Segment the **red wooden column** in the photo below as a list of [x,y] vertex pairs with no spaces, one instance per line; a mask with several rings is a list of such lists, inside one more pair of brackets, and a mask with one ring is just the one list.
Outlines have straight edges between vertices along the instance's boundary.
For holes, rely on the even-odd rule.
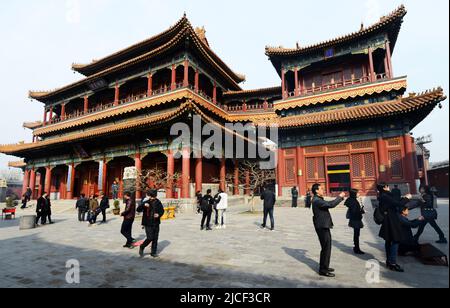
[[65,120],[66,114],[65,109],[66,103],[63,103],[61,106],[61,121],[64,121]]
[[195,168],[195,176],[196,190],[198,193],[198,191],[202,192],[203,190],[203,171],[202,158],[198,158],[196,159]]
[[51,185],[52,173],[52,169],[49,165],[47,168],[46,166],[46,170],[45,183],[44,192],[50,195],[51,191]]
[[189,85],[189,60],[185,60],[184,63],[184,72],[183,87],[188,87]]
[[172,65],[171,82],[171,91],[176,90],[176,66],[174,65]]
[[386,76],[388,79],[392,78],[390,74],[390,71],[387,59],[385,56],[384,62],[384,66],[386,74]]
[[249,171],[245,171],[245,195],[249,196],[251,194],[250,179],[250,173]]
[[120,95],[120,86],[121,85],[117,84],[115,86],[115,91],[114,106],[118,106],[119,105]]
[[242,111],[245,112],[247,111],[247,104],[245,99],[244,99],[242,107]]
[[184,200],[190,198],[190,191],[189,187],[190,181],[190,149],[188,148],[184,148],[182,154],[182,183],[181,196]]
[[[140,177],[142,170],[142,165],[141,154],[139,153],[138,152],[135,156],[135,167],[137,171],[138,175],[138,179]],[[142,192],[139,183],[136,183],[136,197],[138,200],[142,198]]]
[[391,51],[390,42],[388,41],[387,40],[385,44],[386,52],[386,57],[387,63],[389,68],[390,78],[393,78],[394,76],[393,68],[392,64],[392,60]]
[[369,56],[369,60],[370,78],[371,82],[375,82],[376,81],[376,77],[374,67],[373,55],[373,51],[372,47],[369,47],[368,52]]
[[299,191],[301,195],[305,196],[307,191],[305,173],[306,164],[305,162],[304,149],[301,147],[297,147],[297,164],[298,172],[297,177],[298,175],[298,181]]
[[84,99],[84,113],[86,114],[88,112],[89,106],[89,96],[85,96]]
[[69,181],[68,185],[67,186],[67,192],[66,197],[68,200],[73,199],[74,195],[75,176],[75,171],[76,169],[74,164],[70,164],[72,165],[69,165],[68,175],[67,177]]
[[49,116],[49,121],[51,125],[53,118],[53,106],[50,107]]
[[416,194],[417,190],[415,180],[415,175],[416,173],[414,161],[414,155],[416,155],[416,151],[413,147],[413,142],[412,138],[409,133],[403,136],[403,140],[404,138],[405,166],[405,174],[406,180],[410,185],[411,194]]
[[238,195],[237,196],[240,194],[239,187],[239,163],[236,159],[234,162],[234,195]]
[[153,77],[152,73],[149,73],[147,76],[148,81],[147,84],[147,96],[149,97],[153,95]]
[[379,137],[377,140],[378,157],[379,165],[379,182],[388,182],[389,178],[388,177],[388,170],[389,162],[387,149],[386,142],[383,138]]
[[172,199],[173,197],[173,180],[172,178],[174,174],[175,170],[175,166],[174,155],[172,151],[173,150],[169,150],[167,154],[167,174],[169,179],[167,184],[166,197],[168,199]]
[[226,190],[226,159],[224,158],[222,158],[220,162],[220,189],[225,192]]
[[30,170],[25,170],[24,173],[23,187],[22,191],[22,195],[24,195],[26,193],[28,186],[29,188],[30,176]]
[[216,104],[217,102],[217,87],[216,83],[214,83],[213,90],[213,103]]
[[36,178],[36,172],[34,168],[30,171],[30,187],[32,191],[31,199],[34,199],[35,197]]
[[199,70],[197,69],[195,73],[195,83],[194,88],[196,93],[200,92],[199,91]]
[[299,83],[298,69],[297,66],[294,70],[295,78],[295,96],[300,96]]
[[283,68],[281,72],[282,82],[282,98],[285,99],[287,98],[286,87],[286,83],[285,76],[286,72],[284,68]]
[[48,111],[47,108],[44,108],[44,111],[43,124],[45,127],[47,124],[47,115]]
[[282,182],[285,177],[284,169],[283,166],[284,166],[283,161],[284,157],[283,156],[283,151],[284,150],[280,149],[278,151],[278,155],[277,174],[277,178],[278,192],[278,196],[281,197],[283,196],[282,187],[283,189]]

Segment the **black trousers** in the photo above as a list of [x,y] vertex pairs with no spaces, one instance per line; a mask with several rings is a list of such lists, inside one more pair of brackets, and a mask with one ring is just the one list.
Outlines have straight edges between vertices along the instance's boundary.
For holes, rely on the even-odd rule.
[[354,228],[354,246],[356,249],[360,249],[360,239],[361,229],[359,228]]
[[325,271],[329,269],[330,267],[331,258],[332,244],[332,238],[330,229],[316,229],[317,234],[322,248],[320,256],[320,271]]
[[293,198],[292,201],[292,206],[293,208],[297,208],[298,206],[298,198]]
[[101,211],[103,218],[102,222],[104,222],[105,224],[106,220],[106,209],[102,209],[102,213]]
[[157,252],[158,242],[159,237],[160,227],[159,225],[154,225],[152,226],[145,226],[146,237],[147,237],[143,244],[142,244],[141,248],[144,249],[150,245],[150,242],[152,245],[151,250],[151,254],[156,256]]
[[430,224],[438,234],[440,239],[444,239],[445,237],[445,236],[443,232],[437,224],[436,220],[426,220],[421,226],[420,224],[417,234],[415,235],[415,239],[418,241],[421,235],[422,235],[427,224]]
[[271,228],[273,229],[275,228],[274,213],[274,209],[266,209],[265,207],[264,212],[263,227],[266,227],[267,220],[268,216],[270,216],[271,224]]
[[40,223],[39,222],[39,220],[41,220],[41,224],[45,223],[46,219],[45,220],[44,213],[42,212],[37,212],[36,215],[37,215],[36,220],[36,224]]
[[218,215],[218,211],[219,210],[215,209],[215,225],[217,226],[219,224],[218,219],[219,219]]
[[205,211],[204,210],[203,215],[201,223],[201,225],[202,229],[205,225],[205,220],[206,222],[206,227],[209,228],[210,226],[211,219],[212,213],[212,211]]
[[86,211],[81,209],[78,209],[78,219],[81,223],[82,222],[86,221]]
[[133,241],[132,234],[132,228],[134,221],[135,220],[124,220],[122,224],[121,230],[121,234],[127,239],[126,245],[131,245]]

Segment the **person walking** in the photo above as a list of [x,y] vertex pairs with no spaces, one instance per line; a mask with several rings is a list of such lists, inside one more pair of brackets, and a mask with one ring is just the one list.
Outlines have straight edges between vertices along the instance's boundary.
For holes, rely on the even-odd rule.
[[79,222],[83,222],[86,221],[86,213],[88,212],[89,206],[89,200],[86,199],[84,194],[81,194],[79,199],[77,200],[76,204],[76,208],[78,211],[78,218]]
[[299,192],[296,186],[294,187],[293,187],[291,191],[292,199],[292,206],[293,208],[297,208],[298,206],[298,202]]
[[379,236],[385,240],[385,247],[387,260],[386,261],[386,267],[392,271],[404,272],[404,270],[397,262],[398,251],[400,242],[404,240],[406,236],[403,231],[400,219],[401,210],[409,203],[412,197],[411,195],[407,195],[399,201],[395,197],[390,190],[389,186],[383,183],[378,185],[377,185],[379,205],[379,209],[383,216],[384,217],[380,229]]
[[220,189],[219,191],[217,207],[218,215],[218,222],[217,229],[226,229],[226,213],[228,206],[228,196],[224,191]]
[[45,201],[44,214],[46,219],[48,219],[49,224],[53,224],[52,217],[51,202],[50,197],[47,193],[45,199]]
[[117,182],[118,181],[114,181],[111,187],[112,195],[113,196],[113,200],[117,200],[118,199],[118,195],[119,193],[120,187]]
[[443,232],[436,222],[438,215],[437,211],[435,208],[434,203],[435,197],[429,186],[425,186],[420,188],[421,198],[419,202],[421,209],[421,215],[425,218],[424,223],[420,225],[416,235],[414,236],[416,241],[419,242],[420,237],[423,233],[427,224],[430,224],[439,236],[439,240],[435,243],[442,244],[447,244],[448,242]]
[[274,192],[270,189],[266,188],[263,192],[260,199],[264,201],[263,207],[264,205],[264,212],[263,223],[261,226],[264,230],[266,226],[268,216],[270,216],[271,226],[271,231],[274,231],[275,227],[274,214],[274,209],[276,201],[276,197]]
[[101,193],[100,197],[101,199],[100,203],[100,207],[103,219],[102,218],[102,223],[106,223],[107,222],[106,217],[106,212],[110,207],[109,200],[105,193]]
[[125,210],[120,214],[123,218],[123,222],[121,228],[121,233],[126,239],[126,244],[122,247],[132,249],[134,248],[133,244],[134,240],[132,236],[132,227],[135,219],[136,213],[136,202],[129,191],[124,194],[125,204]]
[[39,197],[37,201],[36,212],[36,225],[40,224],[39,223],[39,220],[41,220],[41,224],[44,225],[46,224],[45,208],[46,206],[46,198],[47,194],[44,192],[41,197]]
[[206,223],[206,230],[208,231],[212,230],[210,226],[211,219],[214,203],[214,199],[211,194],[213,194],[212,193],[211,189],[208,189],[206,195],[202,197],[202,199],[200,203],[200,208],[203,213],[203,215],[201,223],[201,230],[203,231],[205,228],[205,221]]
[[151,244],[151,256],[154,258],[159,258],[157,249],[160,230],[161,218],[165,213],[164,207],[159,199],[157,199],[157,190],[153,190],[148,193],[148,199],[138,207],[137,211],[140,213],[143,213],[142,220],[142,226],[144,227],[146,234],[146,239],[140,247],[139,252],[140,257],[143,258],[145,249]]
[[334,226],[329,210],[338,206],[344,199],[345,193],[342,191],[338,198],[330,202],[324,200],[325,191],[321,184],[314,184],[312,188],[313,197],[312,201],[313,219],[314,226],[322,248],[320,256],[320,263],[319,276],[330,277],[330,278],[335,277],[334,270],[330,266],[332,247],[332,239],[331,230]]
[[353,252],[358,255],[362,255],[366,254],[360,249],[360,237],[361,231],[364,227],[363,221],[363,214],[365,214],[364,208],[358,200],[359,196],[359,192],[355,189],[351,189],[349,193],[349,198],[345,201],[345,205],[348,209],[347,215],[347,219],[349,219],[349,227],[354,228],[354,247]]

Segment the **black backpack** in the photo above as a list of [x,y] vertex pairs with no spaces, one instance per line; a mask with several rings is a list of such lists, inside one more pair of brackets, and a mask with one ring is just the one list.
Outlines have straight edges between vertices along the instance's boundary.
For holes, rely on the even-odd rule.
[[205,212],[209,210],[210,204],[209,199],[207,198],[202,198],[200,205],[200,207],[201,211]]
[[374,220],[377,225],[382,225],[385,219],[385,214],[380,207],[379,205],[374,211]]

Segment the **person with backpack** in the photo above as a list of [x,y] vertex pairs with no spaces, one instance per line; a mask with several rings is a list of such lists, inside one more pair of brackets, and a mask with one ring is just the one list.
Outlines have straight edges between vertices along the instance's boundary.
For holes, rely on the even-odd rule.
[[201,201],[200,202],[200,208],[203,213],[203,215],[201,223],[201,230],[202,232],[205,228],[205,220],[206,222],[206,231],[210,231],[212,230],[210,226],[211,219],[214,203],[214,199],[211,195],[212,191],[209,188],[206,195],[202,197]]
[[420,187],[421,199],[420,198],[419,203],[421,210],[421,214],[424,218],[424,223],[420,226],[418,232],[414,237],[418,243],[420,238],[423,233],[427,224],[430,224],[439,236],[439,240],[435,242],[438,244],[447,244],[447,240],[444,233],[438,225],[436,221],[438,217],[437,209],[435,209],[434,202],[435,197],[429,186]]
[[386,267],[392,271],[399,272],[404,272],[404,269],[397,263],[397,259],[400,243],[404,240],[406,236],[404,233],[400,219],[401,210],[411,201],[412,197],[411,195],[407,195],[399,201],[396,200],[389,187],[387,184],[382,183],[382,184],[377,185],[379,205],[374,214],[375,222],[381,225],[379,236],[385,240],[386,259]]
[[345,201],[345,205],[348,209],[347,216],[348,221],[349,219],[349,227],[354,228],[354,247],[353,252],[358,255],[362,255],[366,254],[360,249],[360,237],[361,231],[364,227],[363,220],[363,214],[365,214],[364,208],[358,200],[359,194],[358,190],[352,188],[349,192],[349,198]]

